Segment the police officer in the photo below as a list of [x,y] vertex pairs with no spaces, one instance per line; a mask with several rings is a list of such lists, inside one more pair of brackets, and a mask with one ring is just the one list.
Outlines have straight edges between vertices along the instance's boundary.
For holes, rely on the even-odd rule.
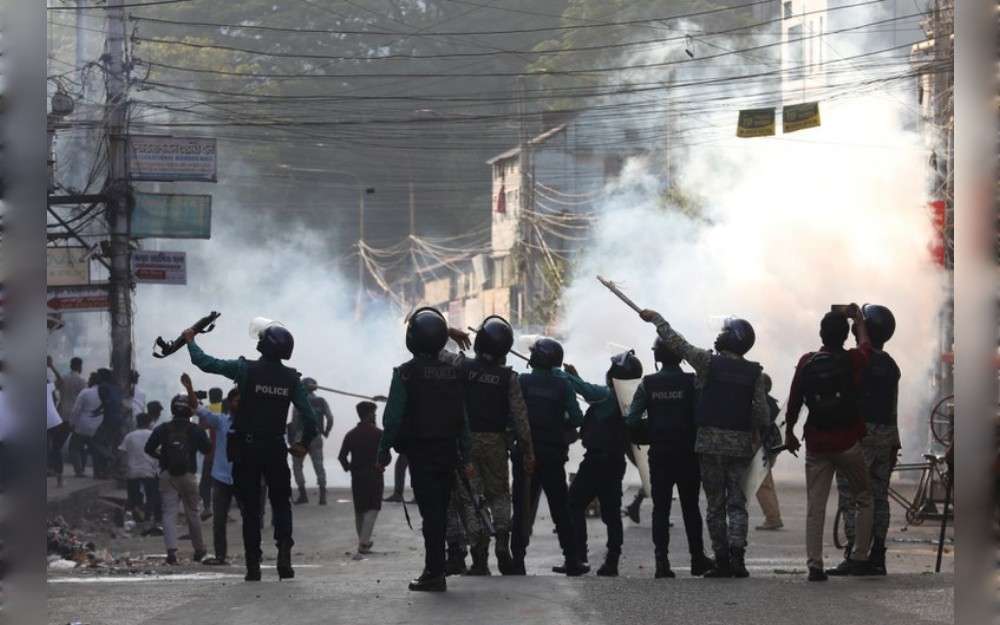
[[[467,408],[472,440],[471,459],[477,478],[470,483],[474,491],[471,495],[481,497],[483,505],[491,515],[496,535],[495,552],[499,571],[504,575],[512,572],[512,558],[510,550],[511,500],[508,460],[507,429],[513,429],[519,450],[523,450],[525,468],[529,473],[533,471],[534,457],[528,414],[518,377],[504,362],[513,344],[513,329],[504,318],[494,315],[484,320],[476,333],[473,347],[476,358],[463,362],[467,383]],[[488,558],[489,536],[476,514],[469,494],[464,487],[460,489],[461,512],[465,519],[472,560],[468,575],[489,575]]]
[[698,348],[690,344],[655,311],[645,310],[640,313],[642,320],[655,324],[666,349],[688,362],[696,372],[696,385],[701,393],[696,409],[696,428],[695,450],[699,455],[701,478],[708,503],[707,522],[715,556],[715,566],[705,573],[705,577],[749,577],[745,562],[748,528],[747,502],[741,484],[755,450],[755,433],[769,426],[769,414],[761,365],[743,358],[755,342],[755,332],[748,321],[736,318],[727,319],[715,341],[714,351]]
[[627,428],[639,428],[644,412],[647,416],[647,434],[650,442],[649,457],[650,476],[653,504],[652,538],[655,549],[655,578],[675,578],[669,562],[669,520],[674,487],[677,487],[691,559],[690,570],[692,576],[701,576],[713,568],[714,562],[704,554],[702,519],[699,506],[701,479],[698,457],[695,451],[696,434],[695,415],[696,398],[695,376],[680,369],[680,357],[669,349],[663,338],[658,336],[653,346],[654,360],[663,367],[657,372],[643,378],[636,391],[625,420]]
[[511,575],[525,575],[524,561],[533,522],[533,513],[542,491],[544,491],[564,556],[564,573],[569,576],[580,576],[590,570],[578,560],[568,504],[568,494],[564,464],[568,459],[568,432],[582,425],[583,417],[570,382],[560,369],[563,359],[563,347],[552,338],[543,337],[535,341],[530,350],[529,366],[533,371],[518,377],[527,408],[535,461],[534,474],[528,474],[525,450],[518,449],[512,457],[514,466],[513,531],[511,542],[513,561]]
[[597,497],[602,520],[607,529],[607,551],[604,563],[597,571],[597,575],[613,577],[618,575],[618,567],[623,541],[623,532],[621,512],[622,484],[626,466],[625,454],[626,442],[625,424],[613,383],[614,379],[628,380],[642,378],[642,364],[631,350],[612,357],[610,366],[606,373],[606,385],[588,384],[581,379],[573,365],[565,365],[572,387],[589,405],[584,417],[581,434],[585,455],[569,491],[569,502],[577,555],[584,562],[588,561],[586,510],[592,500]]
[[[864,304],[862,311],[872,348],[867,367],[863,370],[858,396],[861,412],[866,422],[866,433],[861,442],[863,455],[871,478],[873,501],[873,541],[868,563],[875,575],[886,575],[886,541],[890,520],[890,508],[888,498],[888,486],[901,444],[897,421],[898,386],[901,375],[898,365],[884,349],[884,345],[894,334],[895,320],[891,311],[882,305]],[[835,568],[826,572],[832,575],[846,575],[850,573],[850,556],[855,538],[857,511],[851,495],[849,482],[842,472],[837,471],[838,505],[843,512],[848,543],[845,552],[845,559]]]
[[379,471],[383,471],[388,462],[390,447],[408,455],[413,490],[422,519],[422,529],[425,546],[425,567],[421,575],[409,584],[411,591],[445,591],[445,539],[448,508],[456,469],[464,465],[467,476],[474,477],[474,470],[466,460],[469,456],[470,436],[466,412],[465,387],[461,367],[442,360],[441,353],[450,335],[461,344],[469,341],[462,332],[450,331],[442,314],[433,308],[420,308],[411,315],[407,323],[406,346],[414,357],[394,370],[383,420],[383,433],[379,446]]
[[[236,382],[241,400],[238,414],[234,415],[233,430],[226,449],[233,461],[234,490],[241,504],[247,581],[260,581],[261,539],[261,479],[266,482],[273,515],[274,535],[278,550],[277,569],[280,580],[294,577],[291,559],[292,538],[291,479],[287,458],[288,453],[301,457],[318,433],[316,419],[297,371],[281,363],[292,356],[294,340],[290,332],[280,325],[271,324],[258,333],[257,351],[262,355],[258,360],[220,360],[207,355],[194,342],[196,332],[190,328],[183,333],[192,363],[204,372],[222,375]],[[303,433],[301,441],[287,448],[284,437],[289,406],[293,404],[303,415]]]
[[[333,416],[326,399],[315,395],[318,387],[316,380],[310,377],[304,377],[302,383],[308,393],[308,400],[317,418],[322,420],[322,435],[314,438],[308,448],[308,454],[313,468],[316,475],[319,492],[319,505],[327,505],[326,490],[326,475],[323,456],[323,439],[328,437],[333,427]],[[308,503],[303,470],[305,458],[293,457],[293,473],[298,491],[298,497],[294,503],[299,504]],[[299,410],[295,409],[288,427],[289,444],[296,442],[300,439],[302,431],[302,416]]]

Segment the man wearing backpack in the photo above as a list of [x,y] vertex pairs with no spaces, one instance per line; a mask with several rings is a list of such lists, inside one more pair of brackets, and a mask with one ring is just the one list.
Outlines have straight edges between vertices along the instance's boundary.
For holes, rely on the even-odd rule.
[[[807,515],[806,535],[809,581],[826,581],[827,575],[823,567],[823,535],[827,502],[835,470],[846,479],[857,509],[856,538],[846,569],[849,575],[869,575],[873,572],[868,561],[873,519],[873,494],[861,444],[866,431],[864,419],[859,408],[858,395],[864,372],[870,360],[872,347],[863,315],[855,303],[842,310],[833,310],[825,315],[821,323],[820,334],[823,344],[819,351],[807,353],[799,360],[790,389],[786,418],[786,447],[793,452],[801,446],[793,431],[803,403],[808,407],[808,417],[804,429],[806,448]],[[846,350],[843,346],[849,332],[848,317],[852,318],[859,348]]]
[[170,421],[155,428],[145,445],[145,453],[158,460],[160,468],[160,494],[162,499],[164,538],[167,551],[167,564],[178,565],[177,552],[178,543],[176,521],[179,505],[183,502],[194,552],[193,561],[200,562],[206,553],[199,516],[200,500],[197,476],[197,452],[208,453],[211,447],[208,437],[198,426],[190,421],[193,409],[188,398],[178,394],[172,400],[170,406],[172,417]]

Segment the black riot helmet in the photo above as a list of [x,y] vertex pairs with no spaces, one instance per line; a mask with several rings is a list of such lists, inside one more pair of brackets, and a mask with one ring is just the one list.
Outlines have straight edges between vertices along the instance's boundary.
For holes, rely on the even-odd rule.
[[652,347],[655,362],[661,363],[665,366],[671,366],[678,365],[681,360],[680,356],[676,355],[668,346],[665,340],[658,335]]
[[265,358],[275,360],[285,360],[290,358],[292,354],[294,346],[294,340],[292,334],[285,328],[279,325],[270,325],[260,332],[257,347],[257,351],[261,353]]
[[545,369],[557,368],[561,366],[563,362],[564,353],[562,345],[554,339],[547,337],[541,337],[535,341],[530,350],[529,366]]
[[881,349],[888,340],[893,336],[895,329],[895,321],[894,316],[890,309],[884,306],[875,304],[864,304],[861,309],[869,337],[874,347]]
[[477,355],[493,361],[499,361],[508,354],[513,345],[513,330],[509,322],[501,316],[491,315],[484,320],[476,333],[473,346],[474,351]]
[[424,307],[415,311],[408,319],[405,338],[406,347],[414,355],[437,356],[447,343],[448,339],[448,327],[444,316],[436,309],[429,307]]
[[174,419],[188,419],[192,416],[193,412],[189,402],[189,398],[185,395],[178,394],[172,398],[170,405],[171,414]]
[[742,356],[750,350],[755,342],[755,333],[750,323],[744,319],[732,317],[725,320],[721,331],[715,341],[715,350],[720,351],[728,351]]
[[643,369],[641,361],[635,355],[634,350],[629,350],[611,357],[611,365],[607,373],[608,377],[613,379],[628,380],[641,378],[643,374]]

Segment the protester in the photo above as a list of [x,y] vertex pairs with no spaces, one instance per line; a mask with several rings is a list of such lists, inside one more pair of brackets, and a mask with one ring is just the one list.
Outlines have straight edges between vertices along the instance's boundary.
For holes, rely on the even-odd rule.
[[[784,528],[771,468],[776,460],[776,454],[768,453],[768,472],[756,494],[757,499],[765,518],[764,524],[758,525],[755,529],[763,531],[776,531]],[[761,375],[764,380],[771,423],[763,440],[763,444],[766,450],[772,450],[781,446],[782,442],[780,431],[777,427],[776,420],[780,412],[780,407],[776,399],[770,393],[773,383],[769,375],[765,373]]]
[[152,421],[147,413],[139,413],[136,418],[137,428],[124,437],[118,449],[125,453],[127,498],[129,508],[136,519],[150,523],[162,521],[162,509],[159,485],[159,465],[156,459],[146,453],[145,447],[152,434]]
[[123,429],[125,433],[129,432],[136,428],[136,419],[137,415],[145,411],[146,405],[146,396],[144,392],[138,388],[138,384],[140,376],[139,371],[132,370],[130,376],[130,380],[128,392],[128,396],[123,400]]
[[197,399],[192,402],[190,397],[176,395],[170,405],[172,419],[154,429],[145,446],[146,453],[158,460],[160,469],[159,482],[163,508],[164,539],[167,551],[167,564],[178,564],[177,552],[178,544],[176,519],[179,506],[183,503],[192,545],[194,549],[193,560],[199,563],[206,553],[199,516],[200,502],[197,483],[197,453],[206,453],[211,446],[205,433],[190,421]]
[[560,343],[545,336],[535,341],[531,348],[529,361],[530,373],[518,376],[528,413],[534,456],[534,472],[528,471],[526,452],[519,449],[512,458],[514,469],[513,492],[512,574],[522,575],[526,574],[524,562],[540,494],[544,491],[564,559],[564,571],[567,576],[585,575],[591,569],[582,563],[575,539],[569,507],[565,468],[568,457],[567,427],[574,429],[581,426],[584,419],[571,384],[560,368],[563,361],[563,349]]
[[[63,449],[71,432],[71,426],[69,422],[72,408],[72,403],[68,412],[60,412],[55,403],[55,394],[63,379],[62,385],[69,393],[73,392],[72,385],[66,382],[72,373],[65,378],[61,378],[53,366],[51,357],[48,357],[48,366],[53,372],[56,382],[47,384],[48,424],[46,434],[48,471],[56,477],[56,487],[61,488],[64,484],[64,464]],[[60,393],[59,406],[64,405]],[[73,401],[79,392],[77,389]]]
[[425,566],[421,575],[409,584],[410,591],[444,592],[447,588],[445,577],[445,541],[447,512],[456,470],[463,466],[471,478],[475,473],[468,462],[471,438],[466,412],[465,384],[459,368],[440,360],[440,355],[450,336],[466,348],[470,342],[464,333],[449,329],[442,314],[433,308],[421,308],[414,312],[407,321],[406,346],[414,357],[393,371],[389,395],[383,418],[384,431],[379,444],[378,470],[383,471],[388,464],[390,447],[408,455],[414,494],[420,511],[425,548]]
[[[295,577],[291,559],[294,542],[292,535],[291,480],[287,455],[303,456],[313,437],[318,435],[316,419],[297,371],[284,365],[282,361],[290,358],[294,348],[294,338],[288,330],[274,322],[257,332],[257,350],[262,356],[256,360],[222,360],[206,355],[194,341],[197,332],[189,327],[183,334],[192,364],[207,373],[222,375],[236,382],[240,399],[240,411],[234,414],[233,433],[228,439],[227,452],[233,463],[234,488],[242,507],[246,581],[260,581],[262,507],[260,501],[262,479],[266,483],[271,506],[275,540],[278,552],[276,569],[280,580]],[[304,413],[305,431],[302,442],[289,447],[284,443],[289,407],[293,404]]]
[[[95,454],[103,457],[103,469],[99,477],[110,478],[113,472],[117,473],[118,466],[115,462],[116,450],[124,434],[123,428],[124,424],[123,410],[124,402],[122,389],[115,383],[113,374],[110,369],[103,368],[98,370],[97,385],[103,418],[93,436],[91,441]],[[95,473],[97,467],[95,458]]]
[[696,376],[683,371],[680,366],[681,359],[659,335],[653,345],[654,361],[662,366],[660,370],[643,378],[635,392],[625,420],[626,426],[635,429],[640,427],[643,414],[647,414],[646,432],[650,442],[649,455],[650,481],[653,503],[652,538],[655,550],[655,578],[675,578],[669,559],[670,526],[669,519],[675,485],[678,493],[690,555],[690,571],[692,576],[704,575],[714,567],[714,562],[704,554],[703,526],[699,503],[701,479],[698,457],[696,451]]
[[54,376],[55,388],[59,395],[58,411],[63,420],[68,421],[71,417],[76,399],[80,392],[88,386],[82,375],[82,359],[76,356],[70,359],[70,372],[64,376],[59,374],[53,363],[53,359],[48,357],[47,364]]
[[605,385],[590,384],[582,380],[573,366],[568,364],[564,367],[574,391],[589,403],[581,429],[581,436],[585,454],[568,493],[568,498],[577,556],[581,562],[588,562],[586,509],[594,499],[598,500],[602,519],[607,529],[606,558],[596,574],[600,576],[617,576],[623,541],[623,530],[621,513],[622,485],[626,467],[625,450],[627,440],[624,420],[613,384],[614,379],[627,380],[642,378],[642,365],[632,350],[613,356],[605,377]]
[[[199,481],[199,492],[203,505],[202,519],[206,520],[212,516],[214,510],[212,469],[219,439],[215,428],[210,428],[208,432],[212,450],[202,458],[201,470]],[[217,387],[209,388],[208,395],[209,406],[207,410],[218,416],[222,413],[223,398],[222,389]],[[201,427],[207,427],[204,423]]]
[[[215,443],[208,471],[211,482],[214,557],[203,560],[204,565],[227,565],[228,550],[226,528],[234,493],[232,471],[232,463],[228,460],[225,449],[225,445],[232,427],[232,416],[239,410],[239,389],[234,387],[227,395],[225,401],[211,402],[216,396],[212,391],[218,390],[221,396],[221,389],[210,389],[209,394],[210,403],[208,408],[198,406],[196,413],[200,427],[208,429]],[[218,413],[212,408],[216,405],[221,409]],[[190,388],[189,395],[194,390]],[[187,378],[186,383],[191,383]]]
[[685,360],[695,371],[700,397],[696,411],[696,433],[695,450],[699,455],[701,479],[708,503],[706,519],[715,555],[715,566],[704,575],[711,578],[750,577],[745,563],[748,529],[747,501],[742,488],[742,479],[749,467],[757,444],[756,433],[768,425],[769,417],[761,365],[744,358],[755,342],[755,333],[750,323],[742,319],[728,318],[715,341],[714,351],[698,348],[690,344],[655,311],[645,310],[640,313],[641,319],[655,325],[666,349]]
[[[886,543],[890,520],[890,511],[888,491],[890,479],[901,445],[899,433],[897,411],[900,370],[894,359],[882,349],[895,331],[895,320],[890,310],[884,306],[865,304],[862,310],[872,347],[872,353],[868,365],[864,371],[859,392],[860,409],[866,423],[866,433],[861,443],[873,490],[873,542],[869,560],[874,574],[886,575]],[[837,473],[838,505],[842,511],[848,543],[845,553],[845,561],[827,573],[841,576],[850,570],[849,555],[855,541],[857,512],[851,496],[849,481],[838,469]]]
[[370,553],[373,545],[372,535],[376,520],[381,507],[381,498],[384,487],[383,474],[375,468],[378,463],[378,446],[383,432],[376,424],[376,404],[364,400],[355,406],[360,422],[344,436],[338,459],[345,472],[350,473],[352,497],[358,540],[358,547],[353,559],[362,559],[364,554]]
[[100,478],[106,470],[107,462],[105,457],[94,444],[94,437],[104,420],[103,407],[97,382],[98,376],[96,372],[90,376],[89,385],[78,394],[71,413],[71,423],[73,430],[69,445],[69,455],[74,467],[74,472],[77,477],[83,477],[88,456],[92,459],[94,478]]
[[[308,448],[308,454],[317,479],[319,497],[318,505],[327,505],[326,488],[326,475],[323,456],[323,439],[328,437],[333,427],[333,415],[326,400],[316,395],[318,385],[315,379],[307,377],[302,380],[303,385],[308,393],[308,400],[316,416],[322,419],[321,436],[314,437]],[[304,458],[293,457],[293,473],[298,490],[298,497],[294,503],[299,504],[308,503],[303,470]],[[300,443],[303,429],[301,413],[295,408],[288,426],[288,434],[289,444]]]
[[[848,482],[851,495],[857,508],[856,539],[846,568],[849,575],[872,575],[869,555],[873,518],[873,507],[871,483],[860,442],[865,434],[865,422],[858,405],[858,389],[870,360],[872,349],[863,315],[857,305],[851,304],[846,313],[832,311],[824,316],[820,325],[821,347],[819,351],[806,353],[798,362],[790,389],[786,418],[786,447],[793,452],[802,446],[793,432],[803,403],[808,407],[808,417],[804,427],[806,451],[807,520],[806,535],[809,581],[827,581],[827,575],[823,567],[823,536],[827,502],[835,470],[841,473]],[[853,319],[859,347],[846,351],[843,346],[849,333],[848,316]]]
[[146,414],[151,418],[151,423],[155,426],[162,416],[163,408],[162,404],[158,401],[151,401],[147,403]]

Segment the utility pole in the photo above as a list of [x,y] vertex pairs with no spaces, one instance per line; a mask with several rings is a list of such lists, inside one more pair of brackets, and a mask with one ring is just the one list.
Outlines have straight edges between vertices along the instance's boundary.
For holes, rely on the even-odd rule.
[[534,297],[533,256],[531,229],[529,217],[526,213],[533,209],[532,194],[533,181],[530,175],[531,159],[528,133],[527,108],[524,76],[517,78],[517,103],[519,119],[519,213],[518,217],[520,221],[522,254],[521,263],[522,270],[521,323],[532,321],[534,316],[531,312]]
[[132,312],[129,189],[126,162],[127,138],[127,68],[125,60],[125,26],[123,0],[109,0],[106,18],[106,38],[103,59],[106,70],[106,101],[108,125],[109,155],[107,217],[110,229],[111,264],[110,269],[111,366],[116,384],[127,394],[129,386],[133,355],[132,338]]
[[365,291],[365,253],[364,249],[365,231],[365,198],[366,190],[358,179],[357,183],[359,194],[359,228],[358,251],[358,288],[356,306],[356,319],[360,320],[363,313],[363,303]]

